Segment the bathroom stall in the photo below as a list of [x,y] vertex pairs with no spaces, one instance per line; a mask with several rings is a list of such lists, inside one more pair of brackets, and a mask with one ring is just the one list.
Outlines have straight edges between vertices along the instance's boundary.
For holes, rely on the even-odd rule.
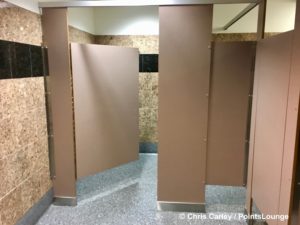
[[[48,47],[49,63],[51,74],[48,84],[51,94],[51,102],[54,142],[54,168],[52,174],[54,181],[55,200],[57,204],[77,205],[77,198],[76,183],[79,179],[137,160],[139,151],[138,108],[138,88],[139,56],[138,49],[112,46],[104,46],[93,44],[86,44],[70,43],[68,32],[67,8],[43,10],[43,26],[45,38],[45,43]],[[58,47],[56,39],[58,33],[60,41]],[[55,51],[57,46],[60,52],[59,54]],[[64,151],[59,151],[60,147]]]
[[[160,64],[159,97],[160,101],[159,120],[158,189],[159,209],[181,211],[183,210],[198,211],[204,210],[207,198],[205,191],[207,185],[230,186],[247,186],[247,196],[246,211],[250,214],[253,210],[251,205],[257,206],[259,212],[265,215],[289,215],[292,196],[291,189],[293,181],[295,149],[297,148],[296,137],[298,121],[300,80],[299,71],[299,53],[298,49],[299,23],[296,22],[295,30],[253,42],[211,42],[208,38],[211,32],[211,10],[208,6],[192,6],[176,7],[160,6]],[[268,224],[277,224],[277,220],[267,219]],[[168,20],[177,16],[180,20]],[[284,220],[281,224],[287,224],[289,220]],[[260,9],[260,17],[264,14]]]
[[[294,30],[266,39],[255,41],[232,41],[226,42],[212,41],[213,5],[200,4],[192,5],[159,6],[159,88],[158,119],[158,158],[157,193],[158,209],[175,211],[204,212],[207,204],[206,193],[208,186],[213,186],[247,188],[246,212],[251,214],[253,202],[263,214],[289,214],[297,129],[300,81],[298,64],[299,54],[297,39],[299,40],[299,22]],[[58,31],[65,30],[67,25],[56,19],[58,15],[65,18],[66,9],[44,9],[46,35],[49,46],[50,72],[54,73],[54,81],[50,86],[55,93],[64,92],[63,98],[58,94],[54,96],[53,110],[56,151],[61,148],[68,150],[55,155],[57,177],[55,183],[57,197],[71,196],[76,199],[76,180],[131,162],[138,159],[138,78],[139,54],[137,49],[86,44],[69,44],[67,37],[60,37],[65,40],[63,49],[49,37],[54,37]],[[60,50],[64,53],[65,67],[56,66],[64,59],[56,59],[57,52],[52,49]],[[71,166],[63,171],[64,162],[65,158]],[[60,128],[69,134],[62,134]],[[272,225],[275,221],[268,221]]]
[[252,98],[252,91],[256,42],[211,42],[212,26],[212,8],[208,6],[169,7],[165,6],[159,8],[160,18],[160,61],[159,98],[159,122],[158,187],[158,201],[162,209],[187,207],[193,210],[203,210],[205,206],[205,190],[207,185],[232,186],[241,187],[246,185],[247,171],[248,149],[250,114]]

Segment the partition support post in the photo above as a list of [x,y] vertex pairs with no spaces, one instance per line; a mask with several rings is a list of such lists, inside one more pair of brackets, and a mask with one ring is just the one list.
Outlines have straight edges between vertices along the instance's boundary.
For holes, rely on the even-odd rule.
[[55,200],[57,204],[64,205],[76,205],[76,177],[75,154],[73,112],[73,100],[71,76],[71,70],[68,31],[67,8],[45,8],[43,11],[42,20],[44,45],[48,47],[48,53],[50,81],[49,87],[51,102],[54,142],[54,155],[56,176],[53,180]]

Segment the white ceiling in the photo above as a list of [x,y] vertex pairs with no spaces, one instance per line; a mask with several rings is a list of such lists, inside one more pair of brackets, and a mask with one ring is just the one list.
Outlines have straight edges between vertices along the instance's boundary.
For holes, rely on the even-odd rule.
[[[69,20],[71,25],[94,34],[129,34],[127,35],[134,34],[158,34],[158,7],[118,7],[92,8],[74,8],[69,10]],[[225,4],[223,5],[214,5],[213,30],[216,33],[224,33],[228,32],[231,33],[256,32],[257,20],[257,9],[253,10],[226,31],[221,28],[239,13],[243,9],[248,5],[246,4]],[[266,24],[266,32],[283,32],[293,29],[295,16],[296,0],[268,0]],[[32,11],[39,12],[38,6],[38,2],[46,2],[52,0],[7,0],[7,1]],[[57,1],[64,1],[62,0],[54,0]]]

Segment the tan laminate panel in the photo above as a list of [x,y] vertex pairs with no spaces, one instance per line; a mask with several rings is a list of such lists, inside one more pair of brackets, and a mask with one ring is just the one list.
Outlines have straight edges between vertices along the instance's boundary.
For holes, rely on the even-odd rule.
[[212,24],[212,5],[206,5],[204,6],[176,6],[166,7],[159,7],[160,26],[159,91],[159,106],[158,129],[159,136],[158,155],[158,201],[204,203],[206,144],[208,103],[210,60],[210,44]]
[[255,42],[215,42],[213,50],[211,76],[209,111],[208,134],[207,166],[206,170],[207,178],[207,184],[215,185],[242,186],[244,182],[246,151],[247,125],[248,121],[249,97],[251,93],[253,78],[252,65],[253,67],[253,59],[255,52]]
[[76,138],[77,172],[79,178],[97,173],[120,165],[138,159],[138,147],[139,141],[138,118],[138,49],[86,44],[78,44],[72,43],[71,47],[74,88],[75,118]]
[[[290,209],[292,184],[293,172],[294,166],[295,152],[299,145],[299,142],[297,142],[297,129],[299,130],[300,119],[299,116],[299,108],[300,86],[300,33],[300,1],[298,0],[297,3],[297,9],[296,14],[295,27],[293,39],[293,44],[292,48],[293,50],[291,62],[291,70],[289,92],[288,98],[287,115],[285,131],[284,154],[282,174],[281,189],[280,201],[279,214],[288,214]],[[284,224],[287,225],[286,221]]]
[[48,48],[49,69],[50,77],[50,85],[49,89],[51,93],[50,93],[53,122],[54,146],[55,172],[54,189],[54,195],[57,197],[76,197],[75,170],[75,150],[74,143],[73,120],[72,94],[71,85],[71,72],[69,48],[67,12],[67,8],[50,8],[48,9],[43,9],[42,21],[44,42]]
[[[258,42],[257,59],[259,61],[256,66],[255,79],[259,79],[258,84],[258,96],[256,122],[254,150],[253,178],[252,191],[253,198],[256,204],[262,213],[275,215],[278,214],[280,194],[282,170],[282,165],[284,153],[284,144],[286,117],[290,76],[292,44],[293,31],[267,39]],[[267,222],[271,225],[276,224],[277,221],[271,220]]]
[[[248,163],[247,174],[247,180],[246,201],[245,208],[249,216],[252,212],[252,189],[253,177],[254,149],[255,139],[256,119],[257,112],[258,92],[258,84],[259,78],[258,80],[257,74],[254,74],[253,91],[252,104],[251,117],[250,128],[249,149]],[[259,65],[261,55],[256,55],[255,66],[256,67],[260,66]]]

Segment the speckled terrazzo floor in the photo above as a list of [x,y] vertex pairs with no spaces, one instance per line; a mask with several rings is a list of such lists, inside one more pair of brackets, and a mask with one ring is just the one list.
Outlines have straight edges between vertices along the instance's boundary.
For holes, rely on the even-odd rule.
[[[37,225],[134,225],[179,225],[194,224],[225,225],[229,224],[236,225],[244,225],[246,222],[237,218],[243,211],[244,198],[245,192],[244,188],[239,188],[208,186],[206,192],[207,214],[196,214],[169,212],[160,212],[156,210],[156,197],[157,155],[141,154],[138,161],[80,180],[77,185],[78,195],[78,205],[75,207],[62,207],[52,205],[38,222]],[[233,217],[230,219],[218,220],[208,219],[214,215]],[[206,216],[206,219],[199,219],[200,216]],[[195,215],[199,217],[191,219]]]

